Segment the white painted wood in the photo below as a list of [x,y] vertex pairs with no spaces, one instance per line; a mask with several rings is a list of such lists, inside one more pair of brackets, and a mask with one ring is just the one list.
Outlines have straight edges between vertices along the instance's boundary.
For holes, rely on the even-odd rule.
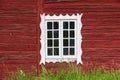
[[82,65],[82,58],[81,60],[82,54],[82,37],[81,33],[82,25],[81,19],[83,14],[77,14],[77,30],[76,28],[77,34],[77,40],[76,38],[77,42],[76,40],[77,44],[76,48],[78,49],[76,49],[77,55],[77,64],[81,63]]
[[[72,21],[72,22],[75,22],[75,30],[78,27],[76,26],[76,20],[65,20],[65,19],[64,20],[61,20],[61,31],[62,32],[61,35],[62,35],[62,37],[61,37],[61,42],[62,42],[62,44],[63,44],[63,39],[66,39],[66,38],[63,38],[63,36],[64,34],[63,34],[63,31],[64,29],[62,28],[63,27],[63,22],[71,22]],[[76,58],[76,49],[75,49],[75,53],[74,53],[75,55],[68,55],[66,56],[62,54],[62,58],[64,59],[64,58],[70,58],[73,59],[73,58]],[[63,53],[63,48],[65,48],[63,45],[62,46],[61,50],[62,50]],[[77,36],[75,35],[75,38],[72,38],[72,39],[75,39],[76,42],[76,38]],[[75,44],[75,47],[76,47],[76,44]],[[67,47],[70,48],[70,46]],[[69,32],[70,30],[68,30]],[[69,37],[70,35],[68,35]],[[69,54],[70,52],[68,52]],[[67,39],[69,39],[67,38]],[[69,25],[68,25],[69,26]],[[76,32],[76,31],[75,31]]]
[[41,59],[40,64],[45,64],[45,52],[46,54],[45,48],[46,42],[44,41],[46,41],[45,36],[46,34],[45,33],[46,29],[45,31],[45,25],[44,27],[45,23],[45,14],[42,14],[40,15],[41,19],[40,27],[41,31],[41,35],[40,39],[41,47],[40,51]]
[[76,58],[71,58],[73,59],[69,58],[54,58],[50,59],[52,58],[47,58],[46,61],[47,63],[54,62],[52,63],[61,62],[67,62],[67,63],[71,62],[75,62],[76,60]]
[[[75,15],[74,14],[70,16],[67,14],[64,16],[61,14],[58,16],[54,15],[52,16],[48,15],[44,16],[46,15],[44,14],[39,15],[41,16],[41,21],[40,25],[41,31],[41,49],[40,53],[41,55],[41,59],[40,64],[45,64],[45,62],[49,62],[47,63],[51,62],[55,63],[56,62],[72,62],[77,61],[77,64],[81,63],[82,65],[82,60],[81,58],[82,54],[82,50],[81,46],[82,42],[82,37],[81,33],[82,25],[81,19],[83,14],[79,14]],[[47,33],[44,32],[46,32],[45,23],[46,20],[52,20],[50,21],[54,20],[52,21],[57,20],[65,20],[67,21],[74,20],[76,21],[75,28],[76,26],[75,30],[76,29],[75,37],[76,35],[75,40],[76,42],[75,49],[76,47],[75,52],[76,56],[71,56],[63,57],[63,55],[61,53],[60,55],[59,57],[55,57],[49,56],[51,57],[46,57],[45,53],[46,54],[47,53],[46,50],[47,46],[46,48],[46,39],[47,41],[46,37]],[[64,29],[59,28],[60,37],[59,41],[61,41],[62,41],[63,37],[62,39],[63,34],[62,30]],[[60,44],[60,53],[64,52],[63,51],[62,48],[64,47],[62,46],[64,45]],[[59,25],[61,25],[61,22],[59,22]],[[59,42],[61,43],[63,42]]]
[[71,15],[65,14],[67,15],[63,15],[61,14],[58,16],[54,14],[55,15],[51,16],[49,14],[45,16],[45,19],[50,20],[58,20],[56,19],[61,20],[74,20],[75,18],[75,21],[78,17],[78,13],[77,16],[75,14]]
[[[59,27],[60,27],[60,21],[59,20],[47,20],[47,19],[45,20],[45,29],[46,31],[44,33],[46,37],[45,42],[46,41],[46,47],[45,48],[46,49],[46,57],[45,57],[47,59],[47,58],[56,58],[57,59],[57,58],[61,58],[61,55],[59,54],[58,56],[49,56],[47,55],[47,41],[48,39],[47,39],[47,22],[59,22]],[[60,33],[60,28],[59,28],[59,37],[62,34]],[[62,45],[60,44],[60,37],[56,39],[59,39],[59,45]],[[61,51],[61,49],[59,48],[59,51]],[[48,31],[51,31],[51,30],[48,30]],[[53,33],[52,33],[52,36],[53,36]],[[55,45],[52,43],[52,45]],[[54,30],[55,32],[56,30]],[[54,38],[52,38],[54,40]],[[53,47],[50,47],[53,48]],[[52,30],[53,30],[53,29]]]

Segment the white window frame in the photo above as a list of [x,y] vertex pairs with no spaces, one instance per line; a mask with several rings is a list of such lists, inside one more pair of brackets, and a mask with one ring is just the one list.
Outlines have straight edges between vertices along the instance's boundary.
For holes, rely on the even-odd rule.
[[[82,37],[81,32],[82,24],[81,19],[83,14],[82,13],[80,14],[74,15],[74,14],[70,16],[70,15],[67,14],[63,16],[63,15],[60,14],[59,16],[53,15],[53,16],[42,14],[40,14],[41,20],[40,26],[41,30],[41,41],[40,39],[41,47],[40,51],[41,59],[40,64],[44,64],[45,66],[45,62],[49,62],[47,63],[51,62],[55,63],[56,62],[70,62],[77,61],[77,64],[81,63],[82,65],[82,58],[81,60],[82,52],[81,44],[82,42]],[[76,44],[75,48],[75,52],[76,56],[75,57],[71,56],[66,56],[65,58],[65,56],[61,58],[59,55],[58,57],[46,56],[47,51],[46,53],[46,47],[47,49],[46,44],[47,46],[46,41],[47,41],[46,38],[47,33],[45,33],[46,31],[46,25],[45,27],[46,23],[46,19],[47,21],[51,20],[50,21],[54,20],[52,21],[56,20],[55,21],[59,20],[58,21],[60,20],[65,21],[63,20],[67,21],[68,19],[68,21],[72,20],[70,21],[74,20],[76,21],[75,36],[76,36],[75,39]],[[59,51],[59,53],[62,53],[62,51]],[[60,45],[61,47],[61,43],[59,43]],[[61,24],[60,21],[59,24]],[[63,39],[58,39],[61,40]],[[62,30],[61,32],[63,32]],[[61,36],[60,34],[59,36]]]
[[[75,59],[77,55],[76,54],[76,45],[77,45],[76,41],[77,43],[76,38],[77,38],[76,33],[76,29],[75,27],[75,38],[74,37],[75,43],[75,53],[74,51],[75,55],[63,55],[62,53],[62,58],[65,59]],[[63,19],[61,22],[61,25],[63,25],[63,22],[68,22],[72,21],[75,22],[75,26],[76,27],[78,27],[76,25],[78,24],[76,23],[77,21],[73,19],[74,20],[67,20]],[[63,28],[61,28],[61,31],[62,33],[61,32],[62,36],[63,36]],[[63,45],[63,37],[61,37],[60,40],[60,42],[61,40]],[[62,50],[63,50],[64,46],[62,46]],[[70,46],[69,45],[69,47],[70,47]],[[63,52],[64,51],[62,51],[62,52]]]
[[[58,58],[61,58],[60,54],[59,56],[49,56],[47,55],[47,24],[46,24],[47,22],[54,22],[55,21],[55,22],[59,22],[59,25],[60,25],[60,21],[59,20],[48,20],[48,19],[45,19],[45,32],[44,32],[46,35],[45,35],[46,37],[45,37],[45,44],[46,44],[45,46],[45,49],[46,51],[45,52],[46,52],[45,55],[46,57],[45,57],[46,59],[52,59],[52,58],[58,59]],[[60,39],[59,39],[59,45],[60,45]],[[60,31],[59,31],[59,34],[60,34]],[[60,30],[60,29],[59,29]],[[46,32],[46,33],[45,32]]]

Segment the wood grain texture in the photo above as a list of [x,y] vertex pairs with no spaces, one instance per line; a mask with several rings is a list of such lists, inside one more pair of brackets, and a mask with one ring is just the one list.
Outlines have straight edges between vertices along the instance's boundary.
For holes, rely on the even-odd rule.
[[18,68],[22,68],[26,70],[30,70],[30,67],[35,66],[37,67],[38,61],[37,51],[38,51],[37,47],[38,41],[38,33],[37,35],[38,30],[37,28],[39,23],[37,21],[38,15],[38,7],[37,2],[38,0],[4,0],[0,0],[0,80],[8,74],[6,70],[10,70],[10,72],[15,70]]
[[[82,28],[82,40],[83,40],[82,44],[82,48],[83,52],[82,57],[83,62],[82,66],[84,69],[88,69],[92,68],[96,66],[98,67],[103,66],[107,69],[114,68],[112,67],[117,68],[116,66],[120,63],[119,56],[120,58],[119,52],[120,54],[120,1],[118,0],[80,0],[44,0],[43,11],[44,13],[52,15],[54,14],[58,15],[63,14],[63,15],[68,14],[70,15],[79,13],[83,13],[82,20],[83,27]],[[51,66],[48,64],[47,68],[54,68],[54,66]],[[51,62],[50,64],[52,65]]]
[[83,39],[82,48],[120,48],[120,44],[119,46],[120,43],[120,40],[84,40]]
[[[64,2],[68,2],[66,3],[73,2],[96,2],[96,0],[44,0],[44,3],[51,3]],[[97,2],[119,2],[119,0],[97,0]]]
[[[120,63],[119,57],[120,49],[120,33],[119,35],[120,29],[120,1],[118,0],[68,0],[44,0],[40,0],[38,3],[38,0],[8,0],[0,0],[0,77],[2,77],[6,76],[6,66],[10,71],[14,70],[18,67],[22,67],[23,69],[28,70],[32,65],[37,66],[39,66],[39,63],[38,63],[40,59],[39,52],[41,45],[39,42],[40,36],[40,32],[39,25],[40,21],[39,14],[44,13],[52,15],[54,14],[58,15],[61,14],[65,15],[66,14],[72,14],[83,13],[82,22],[83,26],[82,31],[83,41],[82,45],[83,53],[82,57],[83,63],[83,68],[88,68],[92,66],[93,65],[100,66],[104,65],[107,68],[111,68],[112,65],[116,65],[112,63]],[[59,63],[55,64],[50,63],[46,65],[47,68],[51,68],[52,69],[57,68]]]

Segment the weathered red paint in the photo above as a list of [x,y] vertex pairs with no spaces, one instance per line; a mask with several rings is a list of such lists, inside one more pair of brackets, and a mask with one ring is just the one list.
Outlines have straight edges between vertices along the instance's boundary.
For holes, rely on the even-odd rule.
[[38,51],[38,34],[37,27],[39,27],[38,24],[37,20],[38,16],[38,0],[11,0],[0,0],[0,80],[7,75],[8,71],[15,71],[18,67],[26,70],[30,70],[31,66],[37,66],[38,62],[38,57],[37,53]]
[[[120,1],[118,0],[66,0],[11,0],[0,0],[0,78],[6,76],[6,70],[14,71],[18,67],[20,67],[26,70],[30,70],[28,69],[33,65],[37,67],[38,70],[40,66],[39,64],[40,58],[40,51],[41,45],[40,41],[39,43],[41,30],[39,26],[40,22],[40,14],[44,13],[52,15],[54,14],[58,15],[61,14],[65,15],[66,14],[70,14],[68,15],[79,13],[83,13],[82,20],[83,27],[82,28],[82,32],[83,40],[82,44],[83,56],[82,54],[83,65],[79,65],[84,69],[89,69],[95,66],[103,66],[107,68],[107,69],[112,67],[116,68],[115,64],[116,65],[120,63],[120,54],[119,56],[120,50],[120,20]],[[46,63],[46,68],[49,69],[49,68],[53,70],[58,68],[59,63],[54,64],[52,63]],[[63,64],[66,65],[66,63]]]
[[[119,58],[120,44],[120,23],[120,1],[116,0],[90,0],[92,1],[86,0],[48,0],[44,0],[43,11],[44,13],[52,15],[54,14],[58,15],[61,14],[65,15],[66,14],[70,14],[68,15],[79,13],[83,13],[82,20],[83,27],[82,28],[82,41],[83,39],[82,46],[83,53],[82,57],[83,63],[82,68],[87,69],[94,68],[92,67],[99,66],[103,66],[107,69],[113,68],[117,68],[117,66],[120,62]],[[46,67],[49,68],[55,68],[56,64],[54,64],[50,63],[50,64],[47,63]],[[53,65],[55,66],[50,66]]]

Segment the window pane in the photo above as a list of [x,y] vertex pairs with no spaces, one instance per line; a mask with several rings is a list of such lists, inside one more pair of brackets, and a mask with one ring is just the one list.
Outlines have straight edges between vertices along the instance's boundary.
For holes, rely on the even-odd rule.
[[63,45],[66,46],[68,46],[68,39],[64,39],[63,41]]
[[57,47],[59,46],[59,40],[54,40],[54,46]]
[[54,29],[58,29],[59,27],[59,26],[58,22],[54,22]]
[[59,31],[54,31],[54,38],[59,38]]
[[49,46],[47,47],[52,47],[52,40],[48,40],[47,45]]
[[75,27],[75,23],[74,22],[70,22],[70,29],[74,29]]
[[68,31],[63,31],[63,38],[68,38]]
[[63,22],[63,29],[68,29],[68,22]]
[[68,48],[63,48],[63,55],[68,55]]
[[48,48],[47,53],[48,56],[51,56],[53,52],[53,49],[52,48]]
[[59,55],[59,48],[54,48],[54,55]]
[[70,55],[74,55],[75,53],[74,48],[70,48]]
[[47,34],[47,38],[52,38],[52,31],[48,31]]
[[52,29],[52,22],[47,22],[47,29]]
[[75,37],[74,34],[75,36],[74,32],[75,31],[70,31],[70,37]]
[[74,39],[70,39],[70,46],[75,46],[75,42]]

